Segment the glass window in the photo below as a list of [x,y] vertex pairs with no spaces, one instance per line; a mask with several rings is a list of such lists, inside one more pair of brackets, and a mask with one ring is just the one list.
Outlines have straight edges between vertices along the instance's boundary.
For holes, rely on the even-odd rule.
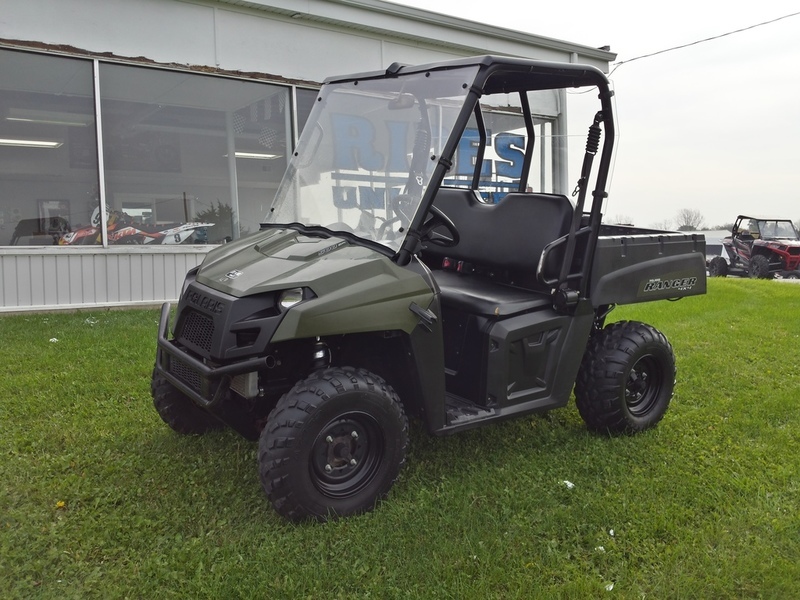
[[[553,159],[556,140],[553,135],[553,124],[558,113],[554,109],[556,96],[553,91],[543,92],[532,92],[528,94],[533,120],[534,138],[529,138],[518,97],[506,94],[484,96],[481,100],[481,112],[482,124],[472,115],[458,145],[454,167],[445,179],[446,186],[470,188],[480,159],[478,191],[484,200],[491,203],[499,202],[507,193],[520,190],[525,154],[529,144],[533,144],[530,172],[523,186],[524,190],[538,192],[554,192]],[[482,129],[486,138],[483,156],[480,155]]]
[[302,132],[315,101],[318,94],[318,90],[314,90],[301,88],[296,88],[295,97],[296,95],[296,110],[298,127],[297,128],[298,133]]
[[[1,49],[0,54],[0,189],[0,245],[53,245],[59,243],[64,233],[90,225],[91,214],[98,205],[96,160],[97,156],[94,111],[92,61]],[[97,231],[88,238],[91,244],[97,242]]]
[[[102,62],[98,63],[103,151],[103,179],[99,169],[92,60],[0,49],[0,246],[102,244],[99,180],[105,183],[108,242],[114,244],[220,243],[257,230],[274,196],[294,144],[290,87],[216,76]],[[296,90],[298,129],[302,129],[318,92],[310,89]]]
[[109,243],[180,243],[188,241],[220,243],[257,230],[282,176],[291,147],[291,111],[288,87],[173,71],[103,63],[100,67],[100,89],[106,193],[109,216]]

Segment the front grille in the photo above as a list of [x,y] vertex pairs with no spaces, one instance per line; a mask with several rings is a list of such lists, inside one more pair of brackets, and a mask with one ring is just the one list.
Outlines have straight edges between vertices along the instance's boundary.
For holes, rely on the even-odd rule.
[[180,334],[181,339],[209,353],[211,352],[214,330],[214,323],[211,318],[196,311],[189,311],[184,320],[182,330]]
[[170,373],[188,385],[197,392],[201,392],[201,378],[198,372],[187,364],[176,358],[172,357],[170,360],[169,369]]

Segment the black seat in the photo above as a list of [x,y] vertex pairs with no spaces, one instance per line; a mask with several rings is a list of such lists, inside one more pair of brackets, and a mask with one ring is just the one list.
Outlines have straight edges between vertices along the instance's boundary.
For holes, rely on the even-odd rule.
[[484,277],[467,275],[453,271],[439,270],[433,272],[436,281],[439,286],[443,303],[450,307],[459,309],[469,313],[490,317],[499,317],[522,313],[551,303],[547,295],[526,289],[495,282]]
[[[447,248],[430,245],[424,250],[423,259],[432,269],[441,290],[442,301],[445,305],[488,316],[501,316],[523,312],[547,303],[546,293],[550,291],[537,282],[536,271],[542,251],[547,244],[568,233],[574,210],[569,200],[564,195],[533,193],[509,193],[497,204],[482,203],[475,191],[465,189],[441,188],[433,204],[452,219],[460,234],[459,245]],[[445,258],[455,263],[462,262],[468,265],[463,272],[440,269]]]

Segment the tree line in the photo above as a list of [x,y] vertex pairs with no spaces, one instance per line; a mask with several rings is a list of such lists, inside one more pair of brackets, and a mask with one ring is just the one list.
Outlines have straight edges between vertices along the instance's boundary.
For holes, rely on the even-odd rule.
[[[708,227],[705,219],[700,211],[696,209],[684,208],[678,211],[673,219],[668,219],[650,224],[650,228],[663,230],[684,231],[723,230],[730,230],[733,226],[733,221],[717,225]],[[633,221],[628,215],[616,215],[608,221],[617,224],[633,225]],[[795,220],[794,223],[796,229],[800,230],[800,220]]]

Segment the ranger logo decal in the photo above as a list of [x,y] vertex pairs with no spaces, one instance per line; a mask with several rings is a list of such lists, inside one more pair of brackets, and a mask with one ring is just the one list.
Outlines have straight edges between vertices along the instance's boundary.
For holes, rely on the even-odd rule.
[[697,277],[685,277],[687,278],[663,279],[663,280],[659,278],[651,279],[644,284],[643,293],[670,290],[687,291],[693,289],[697,282]]

